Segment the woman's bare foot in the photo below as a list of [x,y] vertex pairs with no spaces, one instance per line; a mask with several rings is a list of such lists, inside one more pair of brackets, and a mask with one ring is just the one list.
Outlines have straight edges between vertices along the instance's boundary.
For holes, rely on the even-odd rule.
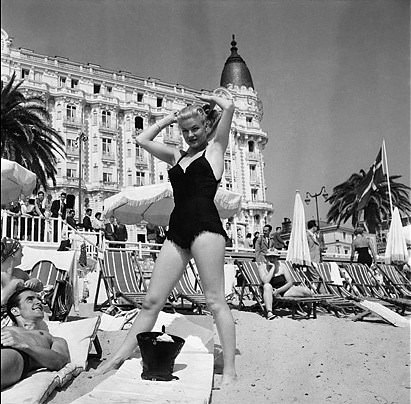
[[232,385],[237,382],[238,378],[236,373],[230,374],[228,374],[224,373],[223,376],[221,384],[221,387],[228,386]]

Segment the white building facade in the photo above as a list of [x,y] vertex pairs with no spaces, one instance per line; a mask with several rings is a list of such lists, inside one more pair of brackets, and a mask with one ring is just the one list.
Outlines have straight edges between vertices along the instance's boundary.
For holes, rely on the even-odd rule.
[[[143,129],[170,113],[194,102],[194,96],[200,94],[200,90],[151,78],[144,78],[125,71],[112,71],[91,63],[86,64],[72,61],[64,57],[42,55],[28,49],[14,48],[8,34],[2,29],[1,46],[1,80],[6,83],[15,72],[17,80],[25,80],[20,88],[25,94],[42,96],[52,117],[52,126],[65,139],[66,157],[58,160],[57,186],[50,189],[54,197],[63,190],[78,197],[81,177],[81,193],[84,205],[92,208],[94,212],[103,210],[103,200],[126,187],[144,185],[168,181],[167,164],[154,158],[135,144],[135,136]],[[229,91],[233,97],[236,108],[225,158],[225,171],[220,185],[243,195],[242,211],[235,220],[242,233],[260,230],[265,223],[269,222],[273,211],[272,204],[266,200],[266,189],[263,152],[269,136],[261,128],[263,113],[262,104],[253,86],[251,76],[245,63],[237,52],[236,42],[233,37],[231,53],[226,62],[221,77],[220,86]],[[159,136],[162,141],[177,148],[185,148],[177,124],[164,129]],[[78,141],[81,133],[85,134],[83,143]],[[83,147],[80,153],[79,142]]]

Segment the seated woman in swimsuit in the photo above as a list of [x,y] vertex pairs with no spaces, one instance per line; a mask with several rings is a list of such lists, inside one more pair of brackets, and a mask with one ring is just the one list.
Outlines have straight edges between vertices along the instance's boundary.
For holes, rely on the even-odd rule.
[[293,285],[293,281],[290,273],[288,269],[285,265],[281,265],[279,261],[280,253],[277,249],[269,249],[265,255],[266,261],[268,262],[260,263],[258,268],[261,281],[263,285],[263,297],[267,313],[267,319],[270,320],[276,318],[272,311],[273,301],[273,297],[281,296],[294,297],[312,296],[312,292],[306,287]]
[[70,361],[70,357],[67,342],[62,338],[52,336],[48,331],[46,325],[43,320],[44,316],[43,305],[36,292],[29,288],[22,288],[15,292],[9,299],[7,303],[7,311],[15,326],[10,326],[2,328],[1,333],[1,390],[13,384],[26,377],[30,371],[40,368],[45,368],[49,370],[59,370]]
[[[193,257],[198,269],[208,306],[214,317],[223,349],[224,367],[222,384],[229,384],[236,379],[235,362],[235,328],[233,318],[224,296],[224,275],[225,233],[213,200],[224,170],[224,154],[227,147],[234,109],[234,105],[231,99],[215,95],[202,95],[197,98],[209,104],[205,108],[198,105],[191,105],[176,113],[170,114],[139,134],[136,139],[137,143],[151,154],[170,165],[169,178],[173,188],[175,207],[171,215],[166,239],[162,246],[155,264],[147,294],[141,310],[120,349],[103,365],[97,369],[97,373],[104,373],[118,366],[131,355],[137,347],[136,335],[141,332],[150,331],[174,286],[183,273],[189,260]],[[162,129],[177,122],[188,148],[184,152],[154,139]],[[216,104],[221,110],[221,115],[213,108]]]

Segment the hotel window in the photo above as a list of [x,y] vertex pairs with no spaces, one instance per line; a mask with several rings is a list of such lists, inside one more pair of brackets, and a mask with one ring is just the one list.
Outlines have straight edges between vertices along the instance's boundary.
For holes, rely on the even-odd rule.
[[144,180],[145,178],[145,174],[146,173],[137,171],[136,174],[136,186],[141,186],[145,184]]
[[144,151],[141,146],[137,145],[136,146],[136,159],[142,159],[144,156]]
[[163,181],[164,177],[165,176],[161,173],[160,175],[159,173],[159,181]]
[[252,117],[246,117],[246,123],[247,127],[248,127],[252,126]]
[[130,148],[128,148],[127,151],[127,157],[132,157],[132,152]]
[[103,173],[103,182],[106,183],[112,183],[112,173],[104,172]]
[[61,120],[61,110],[58,110],[57,113],[57,120]]
[[226,183],[225,186],[227,190],[232,191],[232,187],[233,189],[232,184],[233,183]]
[[95,94],[99,94],[101,89],[101,85],[99,84],[94,83],[93,89],[93,93]]
[[253,141],[249,141],[248,144],[248,150],[251,154],[252,153],[255,151],[255,143]]
[[111,126],[111,112],[109,111],[103,110],[102,113],[102,126],[106,128],[110,128]]
[[130,172],[127,177],[127,182],[128,186],[132,186],[132,175]]
[[59,76],[59,87],[64,87],[66,86],[66,82],[67,78],[64,76]]
[[256,165],[251,165],[249,166],[250,172],[250,182],[255,183],[257,182],[257,174]]
[[93,114],[93,125],[97,125],[97,111],[94,111]]
[[258,197],[258,189],[251,189],[251,199],[252,201],[256,201]]
[[75,122],[76,114],[76,106],[68,104],[66,108],[66,117],[67,121],[71,122]]
[[67,139],[66,142],[67,149],[76,149],[78,148],[77,141],[74,139]]
[[157,97],[157,107],[162,107],[163,102],[163,98],[159,97]]
[[130,130],[131,128],[131,120],[129,116],[126,118],[126,130]]
[[227,175],[231,174],[231,160],[224,160],[224,170],[226,174]]
[[102,150],[103,154],[108,155],[110,155],[112,151],[112,140],[107,138],[103,138],[102,141]]
[[42,72],[34,72],[34,81],[37,82],[42,82],[43,74]]
[[112,93],[112,87],[111,86],[107,86],[106,89],[106,93],[109,95],[113,94]]
[[76,170],[71,168],[67,168],[66,170],[66,174],[67,178],[76,178],[77,174],[77,171]]
[[136,130],[143,129],[143,118],[139,116],[138,116],[136,117],[135,118],[135,128]]
[[143,93],[137,93],[137,102],[142,102],[143,100]]
[[71,88],[73,89],[77,89],[78,87],[79,80],[77,79],[71,79]]
[[29,77],[30,72],[29,69],[27,69],[23,68],[21,71],[21,79],[28,79]]

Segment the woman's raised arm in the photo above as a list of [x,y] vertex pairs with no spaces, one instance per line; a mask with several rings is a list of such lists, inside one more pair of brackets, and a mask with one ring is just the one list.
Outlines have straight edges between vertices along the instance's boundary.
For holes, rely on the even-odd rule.
[[176,112],[173,112],[149,127],[143,130],[136,138],[136,143],[151,154],[161,160],[169,164],[174,165],[177,159],[179,153],[177,149],[154,140],[157,135],[166,127],[176,122]]

